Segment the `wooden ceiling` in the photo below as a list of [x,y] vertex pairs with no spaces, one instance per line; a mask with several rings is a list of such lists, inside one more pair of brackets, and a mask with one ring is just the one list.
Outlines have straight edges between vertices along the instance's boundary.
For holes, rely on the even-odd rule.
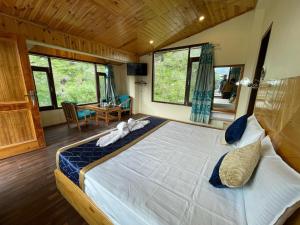
[[[140,55],[152,51],[192,35],[234,17],[253,9],[257,0],[0,0],[0,12],[56,30],[83,38],[103,43],[112,47],[136,53]],[[198,19],[200,15],[205,15],[205,20],[200,23]],[[153,40],[154,44],[151,46],[148,40]]]

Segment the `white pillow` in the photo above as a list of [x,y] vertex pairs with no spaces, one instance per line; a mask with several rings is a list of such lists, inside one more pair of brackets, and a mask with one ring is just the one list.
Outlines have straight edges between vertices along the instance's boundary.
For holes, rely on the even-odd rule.
[[[300,174],[295,171],[290,167],[277,155],[273,157],[267,157],[269,156],[262,157],[255,173],[247,184],[243,187],[245,207],[246,217],[248,225],[259,225],[263,224],[268,225],[274,224],[278,225],[282,225],[290,215],[298,209],[300,205]],[[267,147],[274,150],[272,145]],[[268,138],[265,141],[265,145],[267,145]]]
[[261,143],[261,151],[262,157],[279,157],[274,149],[273,145],[269,136],[265,136],[267,137],[264,137]]
[[257,141],[258,139],[262,140],[265,136],[265,132],[263,128],[262,128],[257,120],[254,115],[251,115],[247,120],[247,125],[245,130],[240,140],[235,143],[235,147],[240,148],[253,143]]

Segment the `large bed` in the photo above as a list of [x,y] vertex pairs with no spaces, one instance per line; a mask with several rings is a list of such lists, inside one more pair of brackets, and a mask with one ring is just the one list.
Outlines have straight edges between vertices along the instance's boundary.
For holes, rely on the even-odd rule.
[[[160,224],[202,224],[223,225],[232,224],[242,225],[250,224],[247,220],[244,189],[240,188],[217,189],[208,182],[214,168],[220,157],[226,153],[233,150],[233,146],[222,144],[223,130],[205,127],[153,117],[148,117],[152,125],[138,132],[131,134],[124,140],[118,142],[110,148],[104,149],[100,155],[95,153],[95,143],[97,139],[107,133],[100,134],[58,150],[57,157],[57,169],[55,173],[58,188],[63,195],[86,220],[90,224],[118,224],[125,225]],[[269,149],[262,143],[264,151],[261,161],[276,160],[278,156],[276,152]],[[257,106],[257,116],[262,124],[265,120],[263,108]],[[266,214],[262,213],[254,224],[264,224],[268,219]],[[87,154],[94,157],[85,157],[83,153],[90,145],[94,149]],[[266,90],[262,89],[257,102],[262,106],[262,98]],[[278,135],[273,135],[270,131],[270,137],[278,141]],[[279,204],[275,200],[274,205]],[[280,179],[280,174],[276,180]]]

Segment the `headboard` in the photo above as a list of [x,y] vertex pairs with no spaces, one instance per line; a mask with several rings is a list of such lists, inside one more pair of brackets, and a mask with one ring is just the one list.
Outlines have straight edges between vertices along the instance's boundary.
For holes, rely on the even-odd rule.
[[278,154],[292,167],[300,173],[300,76],[291,78],[279,80],[265,81],[262,82],[259,87],[254,110],[255,115],[262,126],[266,131],[267,135],[271,137],[272,142]]

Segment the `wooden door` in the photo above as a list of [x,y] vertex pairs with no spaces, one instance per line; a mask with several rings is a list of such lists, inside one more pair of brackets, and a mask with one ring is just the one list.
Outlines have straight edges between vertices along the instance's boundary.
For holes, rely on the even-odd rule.
[[40,118],[37,100],[35,97],[35,89],[28,57],[25,39],[11,34],[4,34],[0,33],[0,130],[0,159],[37,149],[45,146],[43,130],[40,123]]

